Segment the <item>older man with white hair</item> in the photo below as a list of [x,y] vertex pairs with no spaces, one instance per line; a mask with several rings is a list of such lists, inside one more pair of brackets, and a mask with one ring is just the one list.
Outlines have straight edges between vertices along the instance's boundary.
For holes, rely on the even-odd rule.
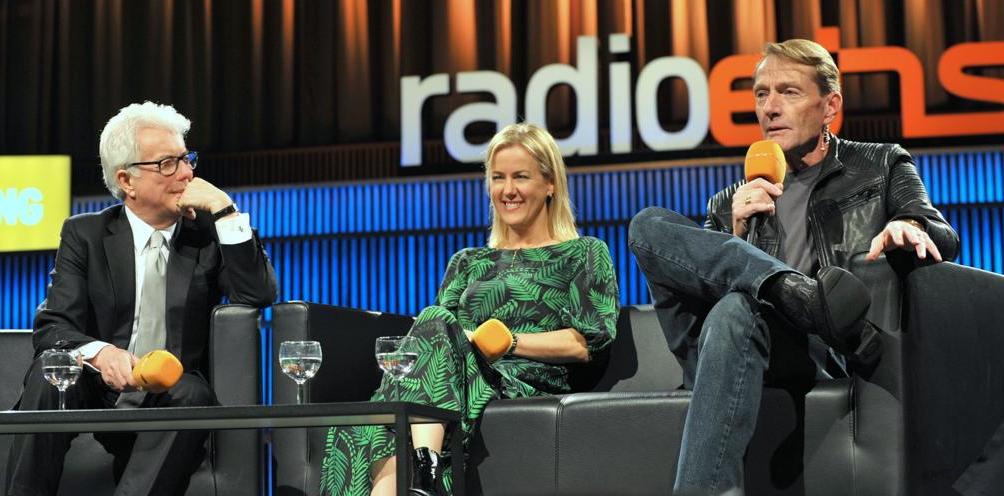
[[[276,280],[271,264],[249,222],[248,214],[239,213],[230,196],[212,184],[194,176],[199,154],[186,148],[184,139],[191,122],[170,106],[148,102],[126,106],[106,123],[99,142],[105,186],[121,202],[100,212],[77,215],[65,221],[46,299],[37,310],[33,340],[36,359],[25,378],[19,410],[57,409],[55,391],[42,377],[39,353],[52,348],[75,351],[84,362],[86,371],[66,395],[68,409],[198,406],[217,404],[215,395],[206,379],[210,311],[226,295],[231,302],[264,307],[276,298]],[[95,436],[115,458],[116,494],[182,494],[203,458],[204,431],[105,434]],[[12,444],[8,470],[8,494],[56,494],[63,467],[63,459],[75,434],[18,435]],[[138,356],[155,349],[167,349],[180,359],[185,371],[177,385],[165,391],[139,391],[131,373]]]

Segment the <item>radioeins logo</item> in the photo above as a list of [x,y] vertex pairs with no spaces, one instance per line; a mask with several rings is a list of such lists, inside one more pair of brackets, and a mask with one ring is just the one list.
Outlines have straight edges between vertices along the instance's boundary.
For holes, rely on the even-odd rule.
[[[697,148],[709,131],[717,142],[725,146],[745,146],[761,137],[756,124],[737,124],[732,115],[755,110],[751,90],[733,90],[733,81],[750,78],[760,54],[741,54],[723,58],[706,75],[696,60],[675,55],[654,59],[641,68],[632,89],[630,62],[612,62],[608,68],[610,147],[612,154],[632,152],[632,124],[647,147],[655,152]],[[1004,111],[927,114],[925,105],[923,69],[917,55],[900,46],[839,48],[839,28],[827,27],[818,29],[814,39],[836,55],[842,74],[892,72],[898,74],[903,137],[910,138],[994,134],[1004,132]],[[552,64],[539,68],[527,83],[523,101],[523,117],[527,122],[544,123],[547,94],[556,85],[569,85],[575,93],[577,122],[571,134],[557,141],[564,156],[598,154],[598,37],[578,37],[576,65]],[[443,130],[445,148],[452,157],[461,162],[479,162],[485,143],[471,143],[464,137],[464,129],[473,122],[493,122],[497,129],[517,120],[517,95],[514,83],[504,74],[494,71],[457,72],[452,90],[458,93],[488,93],[495,101],[468,103],[450,112]],[[967,99],[1004,104],[1004,80],[966,73],[967,69],[1004,64],[1004,41],[960,43],[947,49],[938,60],[938,79],[946,91]],[[430,98],[451,93],[449,73],[401,77],[401,165],[408,167],[422,165],[422,108]],[[660,83],[668,78],[679,78],[687,86],[689,117],[683,129],[668,132],[657,119],[656,94]],[[630,52],[630,36],[615,33],[607,38],[608,52],[617,54]],[[839,131],[841,118],[830,127]]]

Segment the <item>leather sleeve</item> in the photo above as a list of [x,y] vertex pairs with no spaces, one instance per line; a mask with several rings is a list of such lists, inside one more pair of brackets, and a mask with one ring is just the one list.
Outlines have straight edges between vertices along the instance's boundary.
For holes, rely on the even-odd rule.
[[887,198],[887,210],[890,221],[908,218],[915,219],[924,224],[927,233],[938,248],[943,260],[948,261],[954,260],[958,254],[959,240],[958,235],[937,209],[931,205],[926,189],[917,172],[916,168],[910,155],[898,145],[894,145],[893,153],[896,155],[889,171]]
[[731,185],[715,194],[708,200],[707,209],[707,213],[704,225],[706,229],[732,234],[731,208],[732,198],[735,192],[744,181],[740,181]]

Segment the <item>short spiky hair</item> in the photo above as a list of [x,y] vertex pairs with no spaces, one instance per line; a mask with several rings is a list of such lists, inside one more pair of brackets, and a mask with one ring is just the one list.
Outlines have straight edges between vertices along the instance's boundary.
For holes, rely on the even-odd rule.
[[127,169],[127,164],[139,161],[139,152],[136,137],[138,129],[149,128],[165,129],[184,137],[190,128],[191,122],[169,105],[162,105],[147,101],[141,104],[134,103],[123,108],[107,122],[100,136],[99,148],[103,177],[106,187],[113,196],[121,200],[124,195],[117,183],[116,176],[117,171]]
[[816,71],[816,82],[822,95],[841,92],[839,70],[829,52],[819,44],[813,41],[804,39],[791,39],[783,42],[766,44],[762,53],[763,59],[758,63],[758,67],[768,56],[778,56],[805,65],[814,67]]

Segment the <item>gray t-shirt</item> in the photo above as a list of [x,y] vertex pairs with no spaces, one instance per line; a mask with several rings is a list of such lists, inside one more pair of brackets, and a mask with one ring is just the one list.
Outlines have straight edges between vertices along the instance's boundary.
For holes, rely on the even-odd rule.
[[[788,171],[785,178],[783,194],[776,200],[776,214],[781,227],[783,242],[779,258],[789,266],[806,275],[813,276],[817,265],[818,259],[812,248],[811,232],[808,231],[807,207],[810,194],[822,170],[822,161],[820,163],[797,172]],[[809,356],[817,366],[817,379],[833,378],[827,371],[827,355],[832,356],[839,368],[843,368],[843,358],[830,352],[826,344],[817,335],[809,335]]]
[[822,168],[821,163],[796,172],[789,170],[785,177],[783,194],[775,201],[776,213],[783,235],[783,243],[779,258],[789,266],[806,275],[812,275],[818,259],[812,249],[811,234],[808,230],[807,208],[809,196]]

